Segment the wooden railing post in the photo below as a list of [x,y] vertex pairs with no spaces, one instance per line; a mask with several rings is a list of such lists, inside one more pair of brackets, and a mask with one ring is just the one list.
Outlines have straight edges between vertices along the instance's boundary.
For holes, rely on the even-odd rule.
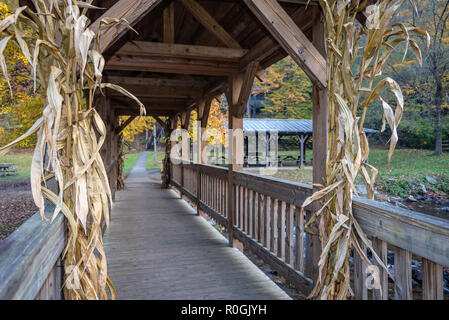
[[443,286],[444,282],[443,277],[443,266],[432,262],[424,258],[422,260],[422,278],[423,300],[443,300]]
[[[305,294],[309,294],[312,287],[312,280],[304,274],[305,257],[304,245],[305,218],[299,208],[307,197],[313,194],[312,186],[241,171],[233,171],[230,181],[233,185],[231,196],[235,196],[235,213],[233,225],[233,246],[237,248],[248,248],[266,263]],[[412,254],[421,257],[423,266],[423,299],[443,299],[443,266],[449,266],[449,259],[447,255],[449,248],[449,224],[446,220],[407,210],[371,200],[354,197],[353,206],[353,213],[362,228],[373,241],[373,247],[383,263],[387,265],[389,249],[395,252],[394,263],[395,299],[412,299]],[[226,196],[216,197],[223,194],[222,183],[229,179],[229,170],[215,166],[199,165],[201,174],[203,194],[202,205],[203,213],[215,220],[217,224],[225,228],[229,227],[229,215],[234,210],[229,210],[223,202]],[[357,299],[389,299],[388,273],[373,258],[373,263],[378,267],[381,290],[375,286],[376,268],[367,270],[363,261],[355,254],[351,286]],[[185,193],[194,202],[196,196],[191,192]],[[191,174],[191,166],[186,166],[187,176]],[[192,185],[187,185],[188,191],[192,189]],[[231,189],[225,189],[227,194]]]

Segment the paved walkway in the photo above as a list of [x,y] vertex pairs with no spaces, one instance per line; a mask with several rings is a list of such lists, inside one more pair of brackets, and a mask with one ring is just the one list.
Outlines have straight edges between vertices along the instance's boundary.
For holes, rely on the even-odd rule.
[[159,173],[151,175],[145,170],[147,153],[141,153],[126,181],[126,190],[118,193],[114,205],[110,227],[105,234],[105,244],[108,260],[108,272],[117,290],[117,299],[229,299],[233,300],[246,299],[290,299],[287,295],[258,268],[238,250],[229,247],[225,238],[202,218],[196,215],[195,211],[173,191],[161,189],[158,179]]

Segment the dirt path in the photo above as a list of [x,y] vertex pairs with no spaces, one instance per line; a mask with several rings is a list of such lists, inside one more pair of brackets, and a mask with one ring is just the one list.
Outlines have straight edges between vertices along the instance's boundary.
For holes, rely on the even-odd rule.
[[0,241],[4,239],[16,229],[38,210],[33,201],[31,191],[30,185],[28,180],[14,181],[2,182],[0,179]]

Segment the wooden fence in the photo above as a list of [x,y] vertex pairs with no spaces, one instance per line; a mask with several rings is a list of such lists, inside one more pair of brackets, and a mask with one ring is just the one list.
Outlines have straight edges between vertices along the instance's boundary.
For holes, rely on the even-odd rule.
[[[298,211],[305,198],[313,192],[310,186],[244,172],[234,172],[230,180],[227,168],[189,163],[172,166],[172,184],[209,216],[227,229],[229,216],[228,187],[232,182],[235,199],[235,216],[233,228],[234,237],[255,253],[275,270],[302,291],[309,292],[313,281],[304,274],[310,261],[307,248],[310,237],[304,230],[305,217]],[[387,254],[394,255],[394,284],[390,293],[386,271],[379,267],[382,292],[378,289],[368,290],[365,268],[358,257],[354,257],[352,279],[356,299],[385,299],[389,296],[396,299],[443,299],[443,266],[449,266],[449,221],[374,201],[363,199],[355,199],[353,207],[354,213],[364,231],[370,236],[377,254],[387,263]],[[0,244],[0,299],[61,299],[62,268],[58,260],[65,246],[66,232],[64,217],[60,214],[53,223],[43,222],[38,212]],[[422,265],[422,295],[413,290],[411,261],[419,261]],[[54,207],[50,205],[46,207],[47,216],[51,216]]]
[[[232,181],[235,198],[235,216],[233,228],[234,237],[256,254],[280,274],[300,290],[307,293],[312,289],[312,280],[305,275],[306,266],[309,263],[307,245],[311,236],[304,229],[306,217],[300,214],[299,208],[307,197],[312,194],[311,186],[240,171],[233,173],[232,180],[228,179],[228,169],[222,167],[187,163],[173,166],[173,172],[178,172],[173,177],[172,183],[201,210],[223,227],[228,228],[228,182]],[[383,291],[377,289],[367,290],[367,279],[370,275],[358,255],[353,256],[352,283],[356,299],[401,299],[443,299],[443,266],[449,266],[449,221],[375,201],[358,198],[354,200],[353,212],[363,229],[373,242],[373,246],[379,256],[387,265],[387,253],[394,256],[394,269],[391,273],[394,277],[394,282],[389,293],[388,275],[382,268],[378,269]],[[422,261],[422,293],[414,291],[412,285],[412,261]]]
[[[36,213],[8,237],[4,240],[0,242],[0,300],[7,299],[23,299],[30,300],[34,299],[51,300],[58,300],[62,298],[62,267],[59,259],[66,243],[66,228],[63,215],[61,214],[51,223],[42,221],[40,213]],[[48,205],[45,211],[50,218],[53,213],[54,206]]]

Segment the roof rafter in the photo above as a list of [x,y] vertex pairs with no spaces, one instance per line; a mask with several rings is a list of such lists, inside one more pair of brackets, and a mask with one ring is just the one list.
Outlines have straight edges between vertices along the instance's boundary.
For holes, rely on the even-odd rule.
[[174,87],[197,88],[203,88],[207,86],[210,82],[205,79],[197,79],[169,78],[152,78],[136,77],[118,76],[108,75],[105,77],[108,82],[120,85],[136,85],[161,86]]
[[262,23],[284,49],[303,70],[318,87],[323,88],[327,87],[327,64],[326,60],[320,53],[313,44],[295,23],[276,0],[243,0],[253,13]]
[[105,66],[105,70],[141,71],[145,71],[178,74],[203,75],[216,76],[225,76],[234,73],[239,72],[240,66],[238,62],[214,61],[209,61],[194,59],[186,59],[165,57],[148,57],[130,56],[115,56],[111,58]]
[[234,48],[237,49],[241,48],[240,44],[214,19],[197,1],[193,0],[181,0],[181,2],[188,11],[208,30],[212,33],[222,42],[230,48]]
[[[105,18],[110,18],[123,19],[128,22],[130,26],[134,26],[136,24],[164,0],[120,0],[110,8],[99,18],[91,24],[90,29],[96,32],[100,27],[100,22]],[[101,52],[103,52],[125,34],[129,30],[127,26],[122,26],[117,29],[115,28],[110,28],[103,33],[100,39],[100,44]]]
[[236,62],[248,52],[249,50],[218,47],[193,45],[163,43],[144,41],[133,41],[125,44],[117,53],[117,55],[134,55],[138,56],[161,57],[190,58],[202,60],[223,61],[227,61]]

